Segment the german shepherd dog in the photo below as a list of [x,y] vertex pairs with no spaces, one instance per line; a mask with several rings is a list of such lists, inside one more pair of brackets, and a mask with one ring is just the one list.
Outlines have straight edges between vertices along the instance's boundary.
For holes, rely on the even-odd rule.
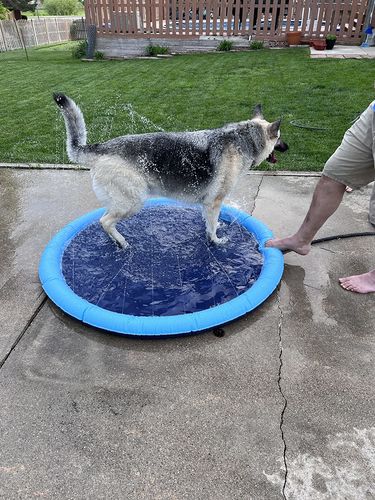
[[285,152],[287,145],[280,140],[280,120],[270,123],[263,118],[260,104],[254,108],[253,119],[226,125],[221,128],[189,132],[161,132],[122,136],[99,144],[86,145],[86,127],[82,113],[73,100],[61,93],[55,93],[54,98],[62,113],[65,122],[67,134],[67,153],[70,160],[90,168],[92,177],[93,189],[98,199],[106,208],[106,212],[100,220],[102,227],[123,249],[129,246],[123,235],[115,228],[120,219],[127,218],[140,211],[148,196],[166,196],[191,202],[202,204],[208,238],[215,243],[224,243],[224,238],[218,238],[216,233],[220,209],[223,201],[233,187],[241,173],[245,173],[247,169],[258,165],[273,154],[274,149]]

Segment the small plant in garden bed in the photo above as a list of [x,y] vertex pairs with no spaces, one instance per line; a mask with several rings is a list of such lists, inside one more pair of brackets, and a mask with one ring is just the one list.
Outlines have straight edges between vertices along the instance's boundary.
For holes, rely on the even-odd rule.
[[231,50],[233,46],[233,42],[228,40],[222,40],[219,44],[217,48],[218,51],[229,51]]
[[95,60],[103,60],[104,58],[104,53],[100,51],[95,51],[95,52],[94,56]]
[[264,47],[264,42],[262,41],[257,40],[250,42],[250,49],[255,50],[263,49]]
[[146,55],[151,57],[159,55],[164,55],[169,54],[169,48],[164,46],[153,45],[149,45],[146,49]]
[[87,42],[86,40],[82,40],[79,42],[73,47],[72,52],[72,57],[75,59],[81,59],[85,57],[86,56],[87,48]]

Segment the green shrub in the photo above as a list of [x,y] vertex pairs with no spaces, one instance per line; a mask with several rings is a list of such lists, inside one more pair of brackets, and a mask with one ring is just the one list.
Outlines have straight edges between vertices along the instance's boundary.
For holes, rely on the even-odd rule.
[[103,60],[104,58],[104,53],[100,51],[95,51],[95,52],[94,56],[95,60]]
[[8,15],[8,13],[9,11],[3,6],[1,2],[0,3],[0,20],[2,20],[7,19]]
[[336,41],[337,37],[336,36],[332,34],[328,34],[326,37],[326,40],[329,40]]
[[149,45],[146,49],[146,55],[149,56],[155,56],[159,54],[169,54],[169,48],[164,46],[153,45]]
[[263,49],[264,47],[264,42],[262,41],[255,41],[257,40],[250,42],[250,49],[255,50]]
[[48,15],[54,16],[63,15],[76,15],[82,7],[80,3],[76,0],[45,0],[43,5],[45,10],[47,11]]
[[72,57],[76,59],[81,59],[85,57],[87,52],[87,42],[86,40],[82,40],[79,42],[73,47],[72,52]]
[[218,51],[229,51],[231,50],[233,46],[233,42],[228,40],[222,40],[219,44],[217,48]]

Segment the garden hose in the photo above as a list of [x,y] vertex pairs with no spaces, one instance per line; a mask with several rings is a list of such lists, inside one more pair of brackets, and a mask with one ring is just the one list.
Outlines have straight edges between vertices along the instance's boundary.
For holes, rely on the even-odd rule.
[[297,121],[293,120],[289,123],[293,126],[300,128],[311,130],[323,131],[328,130],[328,128],[322,127],[311,126],[307,125],[299,124]]
[[[289,123],[293,126],[309,130],[324,131],[328,130],[328,128],[324,127],[322,127],[306,125],[300,123],[296,120],[291,120]],[[354,124],[358,119],[360,115],[358,115],[355,119],[350,122],[350,125]]]
[[327,241],[336,240],[355,237],[370,236],[375,236],[375,231],[371,232],[372,231],[368,232],[359,232],[343,234],[336,235],[325,237],[319,238],[312,241],[311,244],[316,244],[321,243]]
[[[311,242],[311,245],[317,244],[329,241],[355,237],[374,236],[375,236],[375,231],[369,232],[359,232],[343,234],[334,235],[315,239]],[[293,251],[288,249],[286,250],[282,250],[282,253],[285,254],[290,252]]]

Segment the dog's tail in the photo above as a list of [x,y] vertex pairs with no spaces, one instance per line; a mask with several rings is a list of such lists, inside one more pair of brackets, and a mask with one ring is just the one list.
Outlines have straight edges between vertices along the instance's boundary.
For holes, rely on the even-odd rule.
[[74,101],[67,96],[61,93],[54,93],[53,98],[61,110],[65,123],[67,135],[67,153],[70,161],[78,163],[84,146],[86,145],[86,128],[84,118],[82,113],[78,106],[74,102]]

